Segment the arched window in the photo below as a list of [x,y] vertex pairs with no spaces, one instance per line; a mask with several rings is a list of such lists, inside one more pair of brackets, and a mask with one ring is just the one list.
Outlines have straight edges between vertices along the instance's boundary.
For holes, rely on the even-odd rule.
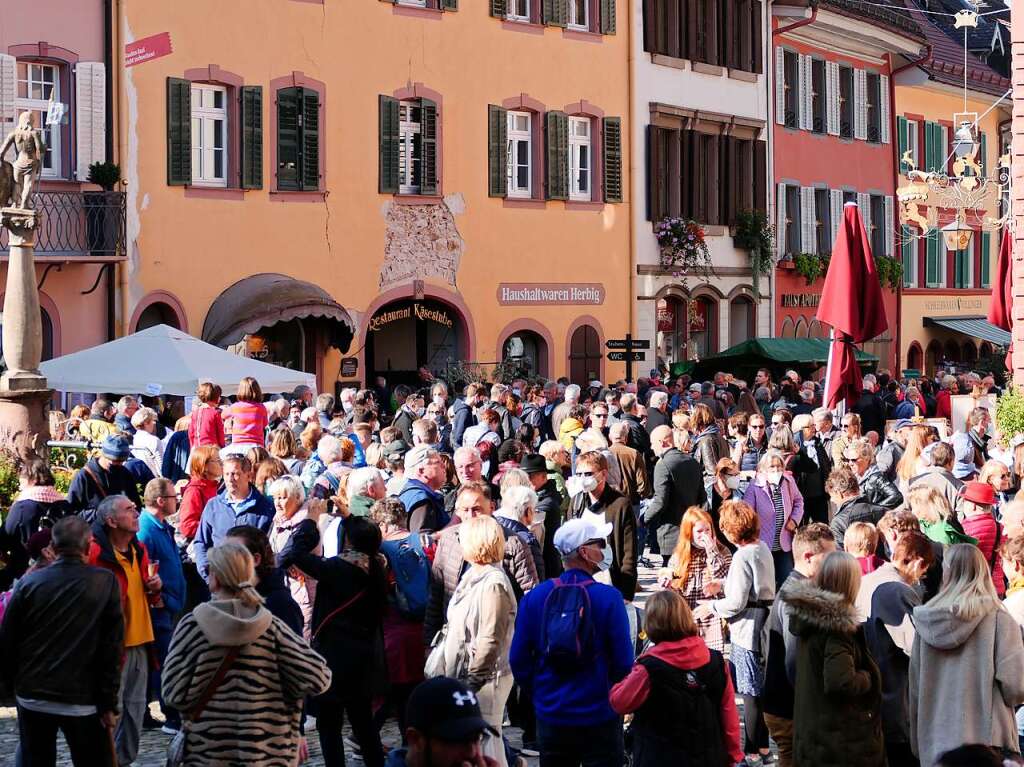
[[703,359],[717,352],[718,324],[718,302],[708,296],[702,296],[692,300],[692,306],[689,321],[689,326],[691,338],[691,347],[694,354],[698,359]]
[[917,342],[913,342],[908,349],[907,364],[907,368],[915,370],[922,371],[923,359],[923,354],[920,346]]
[[799,317],[796,322],[795,333],[795,338],[807,338],[809,328],[806,319],[803,317]]
[[687,340],[685,317],[686,317],[686,305],[684,301],[672,294],[656,302],[657,344],[658,356],[670,366],[674,363],[686,361],[687,357],[685,345]]
[[779,336],[782,338],[791,338],[795,337],[795,329],[792,317],[787,317],[783,320]]
[[730,301],[730,330],[728,342],[730,347],[756,336],[754,303],[746,296],[739,296]]
[[548,343],[538,332],[527,330],[518,330],[508,337],[503,344],[502,353],[502,361],[513,360],[521,370],[521,375],[526,378],[541,377],[548,378]]
[[959,362],[961,359],[961,350],[959,344],[953,340],[948,340],[945,344],[945,358],[947,362]]
[[177,315],[171,307],[165,303],[159,301],[150,304],[142,311],[136,323],[135,332],[143,330],[162,324],[180,330],[180,326]]
[[42,350],[41,360],[44,361],[52,359],[54,355],[54,329],[52,320],[49,314],[45,308],[41,308]]
[[972,365],[978,360],[978,351],[973,341],[968,340],[963,342],[962,361],[968,365]]
[[942,358],[942,346],[940,342],[936,340],[932,340],[928,345],[926,355],[927,375],[932,377],[941,364]]
[[992,356],[993,350],[992,346],[988,341],[983,341],[980,345],[980,350],[979,354],[982,359]]
[[570,378],[572,382],[586,388],[588,382],[595,379],[600,380],[601,362],[601,351],[598,331],[592,325],[582,325],[574,331],[571,338],[569,356]]

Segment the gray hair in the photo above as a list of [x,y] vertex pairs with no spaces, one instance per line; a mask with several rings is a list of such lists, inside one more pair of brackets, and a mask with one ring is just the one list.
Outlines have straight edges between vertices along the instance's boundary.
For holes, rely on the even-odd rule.
[[876,384],[877,380],[873,374],[868,374],[863,377],[862,384],[863,388],[873,388]]
[[88,552],[91,540],[91,532],[89,524],[83,519],[76,515],[70,515],[57,521],[51,532],[51,546],[58,555],[81,556]]
[[535,510],[538,502],[538,495],[531,487],[513,486],[502,491],[502,508],[515,514],[515,518],[521,521],[531,512]]
[[667,403],[669,398],[667,392],[659,391],[651,392],[649,403],[650,401],[650,407],[655,408],[660,408],[662,405]]
[[322,462],[326,465],[342,460],[342,447],[340,439],[329,434],[322,437],[317,446],[317,452]]
[[[152,409],[148,407],[141,407],[135,412],[131,418],[131,423],[134,428],[137,429],[141,428],[146,422],[157,419],[157,413]],[[119,403],[118,411],[121,411]]]
[[332,394],[324,393],[317,396],[316,401],[316,407],[318,411],[330,413],[333,409],[335,400]]
[[482,457],[480,451],[476,447],[470,446],[461,446],[454,451],[453,458],[463,455],[468,455],[478,462],[482,462]]
[[119,414],[124,414],[128,407],[137,403],[137,399],[133,396],[129,395],[125,395],[118,400],[116,407],[116,409]]
[[617,440],[625,439],[628,434],[629,427],[627,423],[623,421],[618,421],[610,426],[609,431],[610,439]]
[[627,413],[635,410],[637,402],[636,394],[631,393],[626,393],[621,395],[619,404],[622,411]]
[[300,480],[293,475],[285,475],[273,481],[268,490],[269,496],[274,496],[278,492],[283,490],[287,493],[287,497],[297,501],[301,504],[305,499],[305,489]]
[[760,402],[768,402],[771,398],[771,389],[762,386],[757,388],[754,394],[755,401]]
[[833,417],[831,411],[825,407],[821,407],[814,410],[811,415],[815,421],[822,420],[833,421]]
[[366,491],[377,481],[381,479],[379,470],[373,467],[360,467],[354,470],[348,475],[346,487],[347,494],[350,500],[358,495],[366,495]]
[[576,442],[577,452],[581,454],[597,450],[606,450],[609,446],[607,441],[598,429],[590,428],[578,435]]
[[96,510],[96,518],[104,527],[109,520],[113,518],[117,512],[116,506],[121,501],[125,501],[132,502],[124,494],[109,495],[102,499]]
[[565,388],[564,395],[565,402],[578,402],[581,391],[581,387],[575,384],[570,384]]

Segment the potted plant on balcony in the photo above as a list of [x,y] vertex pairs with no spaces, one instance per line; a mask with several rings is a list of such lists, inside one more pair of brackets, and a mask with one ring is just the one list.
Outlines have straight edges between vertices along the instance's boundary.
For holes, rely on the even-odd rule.
[[772,266],[772,252],[774,245],[774,230],[763,211],[751,210],[737,213],[733,238],[735,247],[749,251],[752,274],[752,286],[756,297],[759,298],[759,282],[761,274],[769,274]]
[[101,187],[102,192],[88,191],[83,193],[88,250],[94,255],[113,255],[118,241],[118,229],[120,225],[120,206],[115,199],[114,190],[120,182],[120,169],[117,164],[110,162],[96,162],[89,166],[87,181]]
[[710,271],[711,261],[710,253],[703,228],[697,222],[677,217],[667,217],[656,223],[655,233],[661,252],[660,260],[662,268],[671,269],[676,277],[691,272],[706,274]]

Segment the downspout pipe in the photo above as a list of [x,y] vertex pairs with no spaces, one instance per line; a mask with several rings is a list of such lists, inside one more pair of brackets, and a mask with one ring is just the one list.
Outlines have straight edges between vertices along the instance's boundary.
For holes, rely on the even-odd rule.
[[818,9],[818,5],[816,0],[811,0],[810,6],[811,10],[811,14],[808,18],[799,20],[791,24],[777,28],[773,32],[772,36],[776,37],[801,27],[812,24],[817,19]]

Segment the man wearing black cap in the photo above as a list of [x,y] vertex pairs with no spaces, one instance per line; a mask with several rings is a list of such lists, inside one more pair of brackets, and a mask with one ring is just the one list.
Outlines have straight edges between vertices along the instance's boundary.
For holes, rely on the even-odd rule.
[[101,444],[101,455],[97,458],[91,458],[72,480],[68,494],[68,504],[71,510],[80,514],[88,521],[92,521],[96,509],[105,497],[123,494],[139,508],[143,506],[134,477],[123,465],[131,456],[130,446],[125,436],[111,435],[104,438]]
[[423,682],[412,691],[407,704],[406,728],[407,748],[394,749],[389,754],[385,767],[497,767],[498,762],[482,753],[482,736],[498,737],[483,718],[476,695],[459,681],[446,677],[436,677]]

